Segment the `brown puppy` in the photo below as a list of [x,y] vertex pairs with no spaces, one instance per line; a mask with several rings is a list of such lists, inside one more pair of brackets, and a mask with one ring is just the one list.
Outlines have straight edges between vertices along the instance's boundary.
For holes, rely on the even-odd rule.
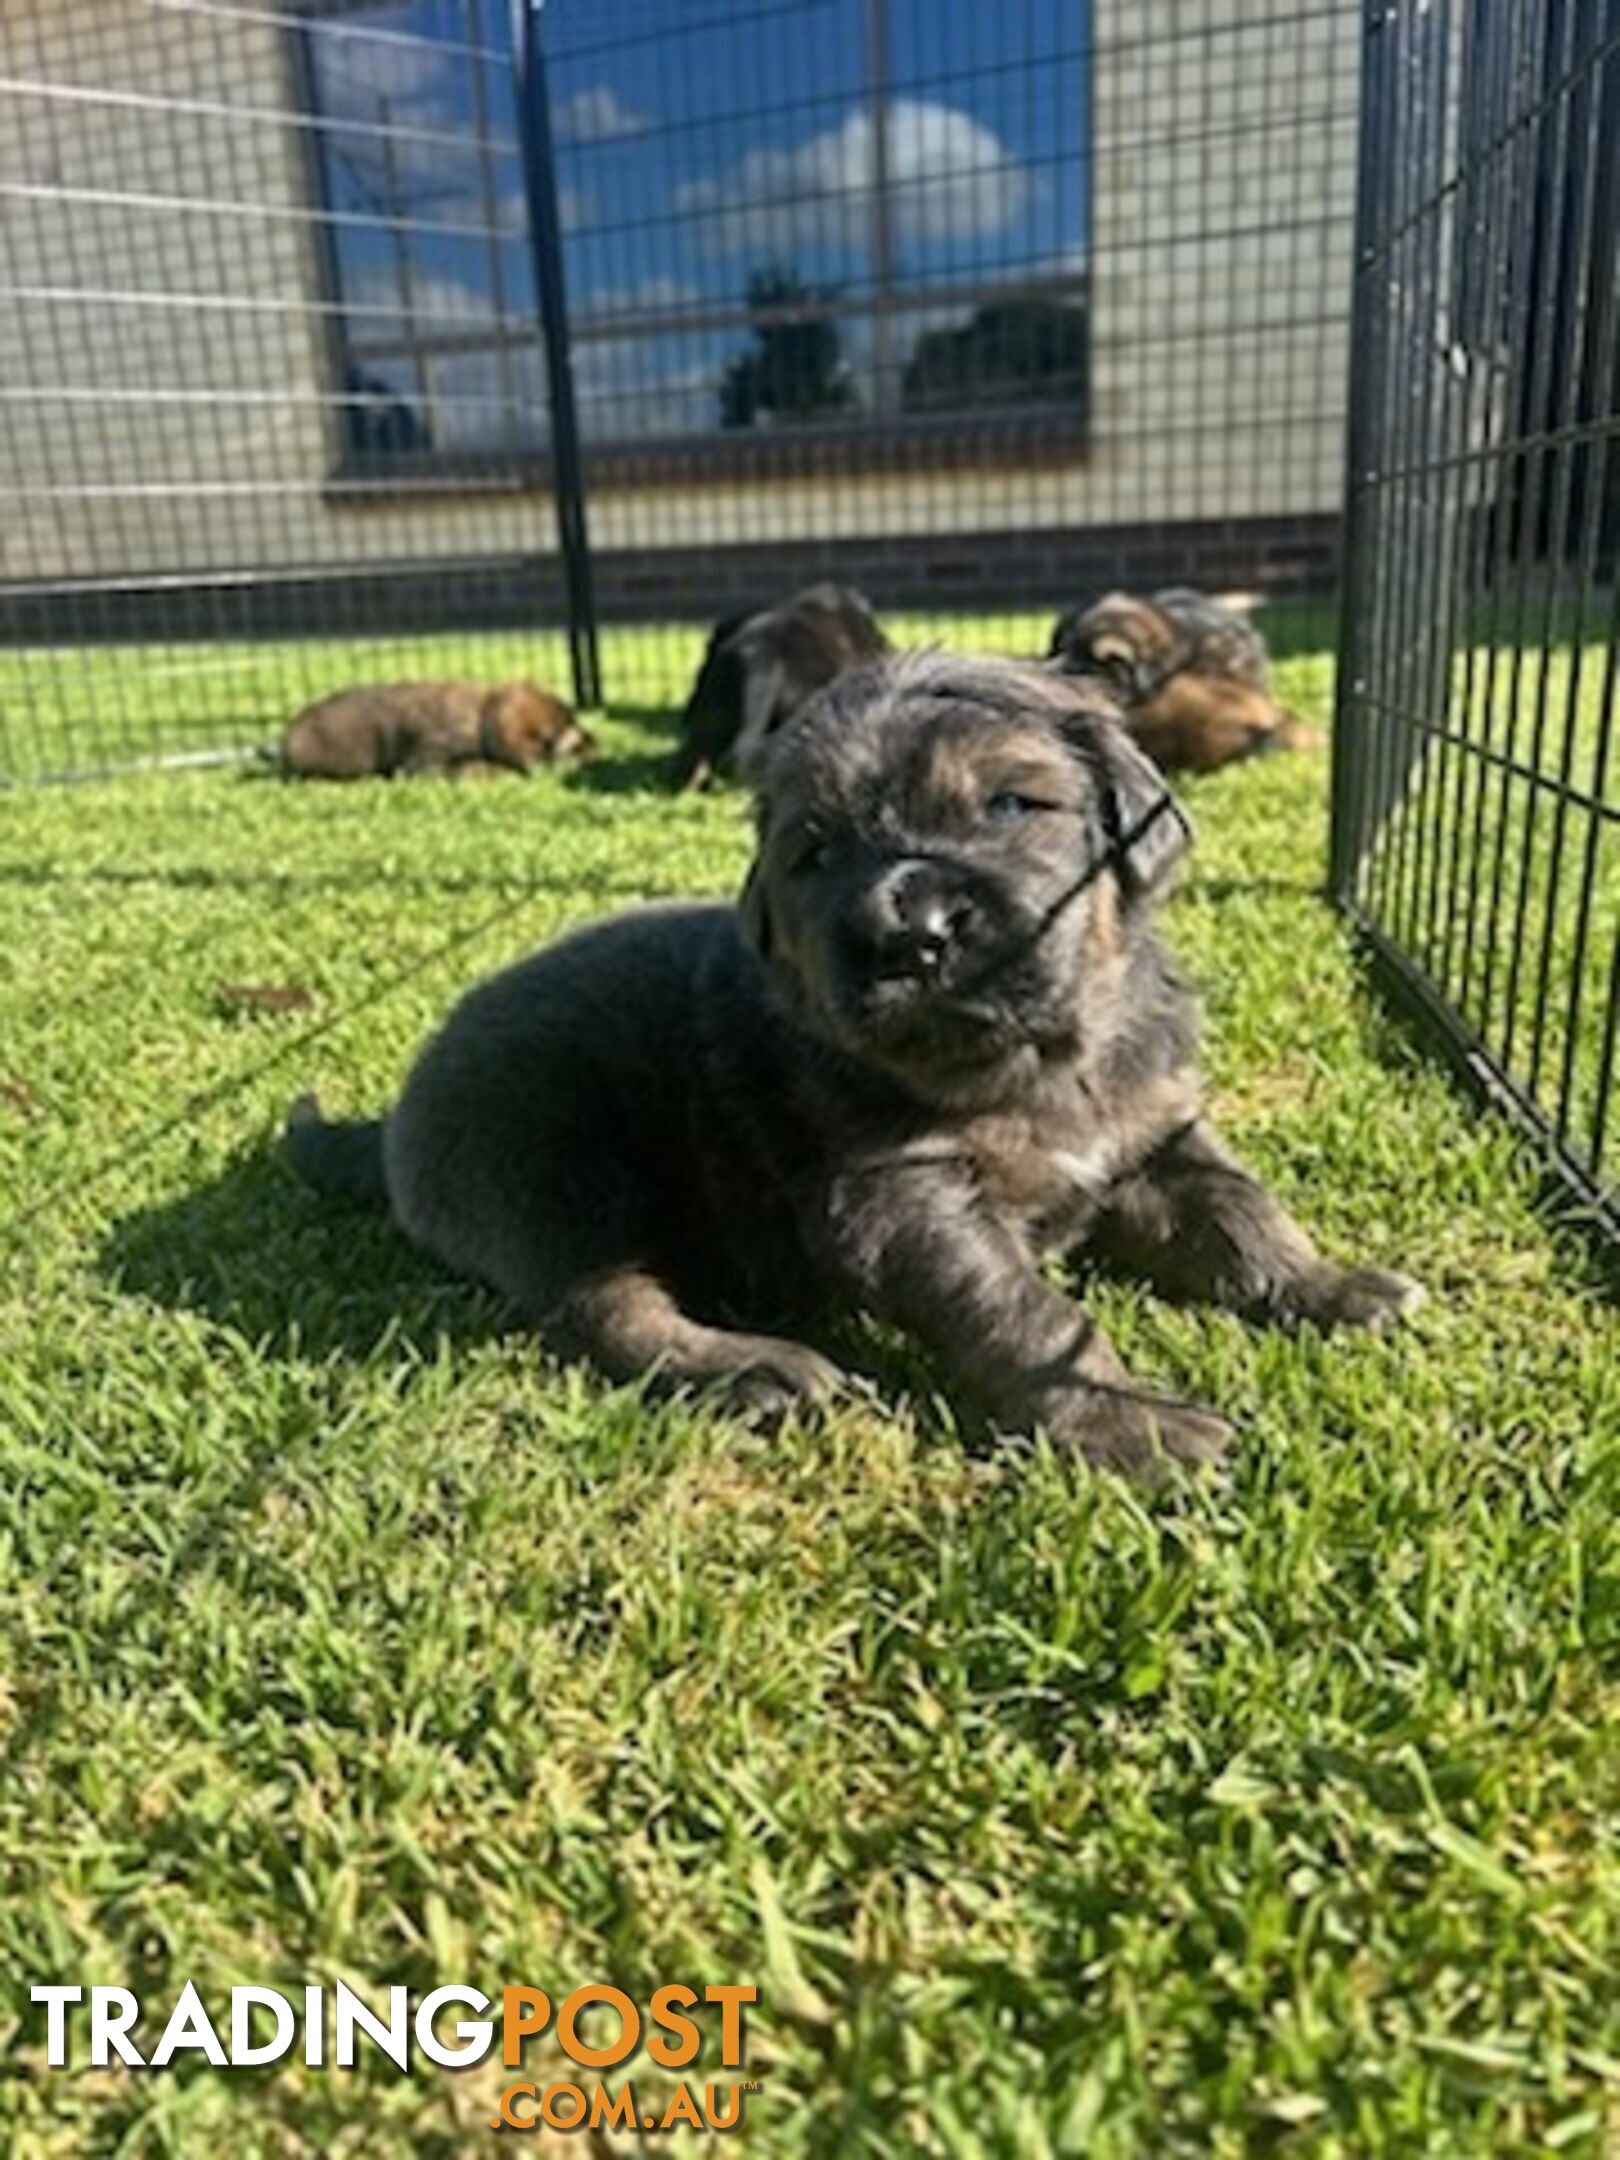
[[850,667],[892,650],[864,596],[849,587],[826,581],[806,588],[779,606],[724,619],[713,632],[682,719],[682,738],[672,773],[678,788],[707,788],[718,771],[729,768],[750,783],[756,778],[766,746],[816,692]]
[[1211,1299],[1272,1320],[1387,1327],[1419,1294],[1403,1276],[1330,1261],[1218,1139],[1201,1114],[1194,1003],[1154,936],[1153,907],[1188,843],[1182,814],[1101,693],[1038,665],[913,654],[843,675],[784,732],[761,778],[758,851],[739,906],[647,907],[588,927],[473,989],[424,1052],[386,1120],[328,1125],[307,1097],[288,1120],[293,1159],[315,1186],[387,1205],[406,1233],[450,1266],[497,1286],[554,1343],[620,1378],[653,1375],[663,1386],[721,1383],[748,1407],[775,1409],[838,1384],[836,1368],[788,1333],[830,1311],[860,1307],[911,1333],[988,1417],[1136,1473],[1217,1456],[1228,1435],[1218,1416],[1135,1384],[1083,1307],[1045,1279],[1041,1255],[1084,1250],[1131,1266],[1174,1295]]
[[276,761],[288,776],[344,780],[375,776],[412,776],[435,772],[504,769],[522,772],[564,756],[586,754],[594,746],[566,703],[522,680],[494,687],[463,681],[358,686],[335,693],[309,706],[288,726]]
[[1253,625],[1217,602],[1188,588],[1171,588],[1146,599],[1113,592],[1087,609],[1069,611],[1055,626],[1049,656],[1064,672],[1101,681],[1121,703],[1133,736],[1163,770],[1207,772],[1246,757],[1276,749],[1313,747],[1319,739],[1298,717],[1277,704],[1271,692],[1265,643]]

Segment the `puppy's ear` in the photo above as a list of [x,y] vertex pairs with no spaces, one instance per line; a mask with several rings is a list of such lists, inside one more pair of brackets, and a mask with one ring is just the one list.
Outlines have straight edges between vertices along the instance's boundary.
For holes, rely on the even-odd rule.
[[1127,628],[1105,629],[1093,637],[1085,649],[1088,668],[1106,684],[1111,694],[1132,707],[1152,695],[1153,674],[1142,646]]
[[764,889],[761,853],[757,853],[748,871],[738,902],[738,910],[743,931],[762,963],[769,963],[773,941],[773,928]]
[[774,737],[782,723],[786,708],[787,672],[783,663],[776,655],[755,651],[747,655],[741,723],[734,750],[734,761],[739,775],[751,784],[758,781]]
[[1159,892],[1192,843],[1192,827],[1161,772],[1135,743],[1120,720],[1102,707],[1090,703],[1075,710],[1065,730],[1090,769],[1096,789],[1102,832],[1127,897],[1145,900]]
[[1133,634],[1133,603],[1118,595],[1114,595],[1088,608],[1071,610],[1056,625],[1048,658],[1062,673],[1102,680],[1114,694],[1131,703],[1149,694],[1149,672],[1139,638]]
[[1122,630],[1103,631],[1091,641],[1089,648],[1090,657],[1105,667],[1115,667],[1134,672],[1138,657],[1136,645]]

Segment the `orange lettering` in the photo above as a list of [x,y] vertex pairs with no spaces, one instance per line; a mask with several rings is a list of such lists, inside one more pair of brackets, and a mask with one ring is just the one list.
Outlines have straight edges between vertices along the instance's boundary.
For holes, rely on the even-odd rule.
[[[595,2068],[615,2065],[633,2053],[639,2042],[641,2026],[640,2014],[631,1998],[621,1990],[606,1984],[577,1988],[563,2003],[558,2013],[557,2038],[565,2053],[578,2064]],[[614,2043],[602,2048],[589,2048],[577,2035],[577,2020],[580,2012],[598,2001],[617,2010],[622,2022],[620,2035]]]
[[503,2040],[503,2062],[508,2067],[521,2066],[523,2039],[543,2030],[551,2015],[550,1999],[542,1989],[524,1986],[508,1986],[503,1990],[502,2005]]
[[651,2002],[651,2019],[666,2032],[679,2036],[673,2040],[656,2035],[648,2036],[648,2051],[659,2064],[665,2067],[680,2067],[694,2061],[701,2043],[701,2033],[696,2023],[671,2006],[691,2007],[699,2000],[695,1990],[680,1983],[655,1989]]

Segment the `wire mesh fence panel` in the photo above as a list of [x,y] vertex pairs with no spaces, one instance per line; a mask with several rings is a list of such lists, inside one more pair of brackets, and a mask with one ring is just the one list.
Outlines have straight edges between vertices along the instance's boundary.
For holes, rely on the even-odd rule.
[[260,741],[309,698],[357,680],[450,675],[567,677],[546,478],[548,411],[509,14],[503,0],[295,0],[19,0],[0,14],[0,775],[16,777],[223,751]]
[[940,8],[919,0],[719,0],[685,10],[654,0],[561,1],[547,12],[557,151],[598,600],[605,623],[648,626],[605,636],[609,692],[660,709],[689,683],[707,624],[831,575],[866,591],[894,631],[1042,647],[1056,606],[1120,585],[1327,586],[1335,564],[1354,168],[1356,9],[1330,0],[1013,0],[995,8]]
[[1613,1089],[1620,988],[1620,778],[1614,757],[1620,474],[1620,8],[1614,0],[1450,0],[1367,11],[1345,606],[1335,770],[1334,886],[1396,979],[1434,1018],[1474,1079],[1550,1143],[1563,1172],[1611,1232],[1620,1230]]
[[[242,750],[315,695],[359,679],[591,675],[590,617],[601,615],[609,699],[652,716],[678,709],[713,620],[830,575],[865,588],[899,634],[1041,646],[1056,607],[1118,584],[1325,589],[1336,569],[1356,105],[1356,0],[1013,0],[992,10],[890,0],[504,0],[12,0],[0,22],[0,778]],[[522,28],[539,16],[550,99],[526,106]],[[581,493],[555,430],[565,388],[579,421]],[[558,245],[536,225],[540,186]]]

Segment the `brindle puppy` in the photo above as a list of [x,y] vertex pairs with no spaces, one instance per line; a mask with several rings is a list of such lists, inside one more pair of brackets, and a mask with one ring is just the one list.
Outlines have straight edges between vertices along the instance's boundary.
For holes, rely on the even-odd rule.
[[434,682],[352,687],[321,699],[304,710],[287,728],[276,761],[288,776],[345,780],[373,776],[413,776],[433,772],[504,769],[522,772],[564,756],[586,754],[594,746],[568,705],[541,689],[517,680],[494,688],[472,682]]
[[808,706],[767,761],[759,806],[760,843],[740,904],[647,908],[591,926],[475,988],[429,1045],[385,1121],[327,1125],[307,1097],[288,1121],[293,1158],[316,1186],[388,1203],[402,1229],[449,1265],[494,1285],[562,1351],[587,1353],[610,1376],[725,1384],[743,1404],[773,1408],[832,1389],[841,1375],[801,1341],[759,1329],[797,1326],[827,1307],[863,1308],[912,1333],[957,1387],[1006,1428],[1045,1430],[1092,1461],[1147,1475],[1168,1458],[1207,1463],[1227,1444],[1221,1418],[1136,1385],[1084,1309],[1042,1276],[1041,1255],[1085,1250],[1140,1270],[1163,1289],[1276,1320],[1386,1327],[1418,1299],[1405,1277],[1330,1261],[1226,1149],[1201,1115],[1194,1001],[1156,942],[1153,907],[1188,842],[1184,817],[1103,696],[1039,665],[914,654],[850,672]]
[[1063,671],[1101,681],[1123,706],[1132,735],[1163,770],[1211,771],[1242,758],[1275,749],[1309,747],[1319,739],[1298,717],[1277,704],[1270,688],[1266,649],[1259,631],[1230,609],[1188,588],[1171,588],[1147,600],[1112,592],[1087,609],[1069,611],[1055,626],[1049,655]]
[[677,787],[706,788],[719,770],[729,767],[745,780],[754,781],[769,741],[813,695],[850,666],[884,655],[891,649],[865,598],[851,588],[826,581],[809,587],[778,607],[727,617],[714,629],[682,720],[682,739],[672,773]]

